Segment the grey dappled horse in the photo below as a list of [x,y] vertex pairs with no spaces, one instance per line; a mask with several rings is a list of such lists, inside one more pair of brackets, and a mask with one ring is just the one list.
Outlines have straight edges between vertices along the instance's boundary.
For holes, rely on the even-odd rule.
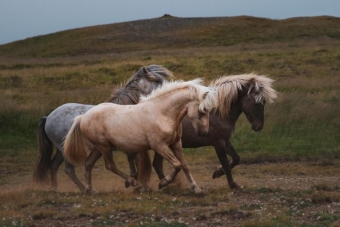
[[[40,155],[34,174],[34,181],[40,183],[48,181],[50,174],[51,186],[55,191],[57,188],[57,170],[64,160],[63,149],[63,141],[72,125],[73,121],[75,117],[85,113],[95,106],[75,103],[68,103],[57,108],[48,115],[40,120],[38,134],[38,140]],[[155,89],[162,85],[162,83],[168,79],[173,77],[172,73],[164,67],[157,65],[150,65],[146,67],[142,67],[130,78],[125,86],[114,91],[108,101],[114,103],[124,105],[138,103],[140,95],[146,95]],[[65,172],[78,187],[81,191],[85,191],[85,187],[76,176],[74,166],[65,159]],[[101,156],[101,153],[96,153],[92,158],[97,161]],[[53,149],[53,145],[57,148],[56,153],[52,159]]]

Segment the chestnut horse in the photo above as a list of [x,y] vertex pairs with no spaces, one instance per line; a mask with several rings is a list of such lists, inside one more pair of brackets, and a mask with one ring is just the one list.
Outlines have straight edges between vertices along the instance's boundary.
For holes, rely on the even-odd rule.
[[[233,179],[231,169],[240,163],[240,158],[231,143],[230,140],[235,129],[235,125],[238,118],[243,111],[251,125],[251,127],[255,132],[262,130],[264,122],[264,107],[266,102],[271,102],[277,97],[277,93],[272,87],[273,80],[264,76],[253,74],[245,74],[243,75],[225,76],[217,79],[211,82],[210,87],[216,87],[218,95],[218,105],[215,107],[210,115],[210,123],[209,132],[203,139],[196,135],[189,119],[185,117],[182,122],[183,127],[182,142],[183,148],[192,148],[208,146],[213,146],[221,165],[218,170],[213,173],[213,178],[219,177],[226,174],[229,188],[241,188]],[[154,168],[160,180],[164,178],[162,167],[162,157],[155,153],[153,164]],[[227,154],[232,158],[231,162],[228,161]]]
[[[64,144],[64,154],[68,161],[72,163],[84,163],[88,157],[87,150],[98,151],[104,156],[106,168],[116,174],[125,179],[125,186],[134,186],[138,185],[134,178],[120,171],[116,166],[113,160],[112,149],[115,148],[128,154],[134,154],[142,152],[146,152],[151,149],[171,163],[174,168],[173,172],[163,178],[159,183],[159,189],[171,183],[179,171],[183,169],[191,188],[197,193],[201,192],[190,172],[182,153],[182,127],[181,122],[186,114],[199,137],[207,134],[209,129],[209,113],[216,105],[216,93],[214,88],[210,88],[200,85],[203,80],[199,79],[186,82],[175,81],[166,84],[152,92],[150,96],[145,97],[141,97],[141,101],[136,105],[118,105],[110,103],[104,103],[92,108],[84,114],[75,118],[74,122],[66,137]],[[85,177],[87,194],[92,191],[91,174],[92,168],[85,167],[86,171]],[[141,176],[145,175],[143,168],[139,168],[139,173]],[[149,176],[140,178],[145,182],[141,182],[144,186]],[[148,176],[152,173],[148,171]]]
[[[95,106],[75,103],[68,103],[57,108],[48,115],[40,120],[38,132],[38,142],[40,154],[34,174],[34,178],[35,182],[40,183],[51,181],[51,188],[55,190],[57,189],[57,171],[64,160],[62,143],[73,122],[73,119],[77,116],[83,114]],[[146,95],[158,87],[169,78],[173,78],[172,72],[163,67],[158,65],[150,65],[146,67],[142,67],[130,78],[125,86],[114,90],[108,102],[124,105],[129,105],[138,103],[140,95]],[[85,187],[77,177],[75,173],[75,169],[72,164],[66,161],[65,164],[65,172],[78,187],[81,191],[85,191]],[[92,157],[94,160],[98,160],[102,155],[99,153],[94,153]],[[52,159],[53,149],[53,145],[57,148],[56,153]],[[132,175],[137,173],[133,172]]]

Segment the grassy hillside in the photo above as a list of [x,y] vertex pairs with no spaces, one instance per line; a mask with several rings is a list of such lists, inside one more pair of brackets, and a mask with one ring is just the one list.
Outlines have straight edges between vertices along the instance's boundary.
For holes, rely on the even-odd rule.
[[266,122],[264,130],[260,133],[251,132],[249,124],[243,116],[239,120],[233,142],[237,151],[245,153],[245,159],[249,157],[271,160],[283,158],[303,159],[308,158],[332,158],[340,156],[340,99],[340,19],[331,17],[295,18],[280,21],[248,17],[218,18],[179,18],[166,17],[154,19],[77,29],[33,38],[0,46],[0,107],[0,151],[9,154],[24,149],[36,149],[35,133],[39,119],[63,103],[74,102],[96,104],[105,101],[113,88],[126,80],[143,65],[160,64],[173,71],[177,78],[187,80],[202,76],[207,83],[218,76],[254,72],[268,76],[276,80],[274,86],[279,92],[279,98],[273,103],[266,106]]
[[0,46],[0,56],[19,57],[47,57],[85,55],[129,52],[133,51],[150,50],[165,50],[182,48],[228,46],[239,44],[256,43],[261,44],[266,43],[281,42],[285,43],[303,39],[313,39],[319,37],[326,37],[330,40],[340,40],[340,18],[328,17],[295,18],[283,20],[273,20],[260,18],[248,17],[198,18],[180,18],[168,16],[159,18],[98,26],[75,29],[31,38]]

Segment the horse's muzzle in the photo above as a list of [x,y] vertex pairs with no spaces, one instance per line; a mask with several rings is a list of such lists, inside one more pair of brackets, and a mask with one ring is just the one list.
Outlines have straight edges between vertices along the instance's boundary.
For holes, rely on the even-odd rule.
[[203,137],[207,135],[208,132],[204,130],[205,131],[198,131],[198,135],[199,137]]
[[257,132],[262,130],[263,128],[263,124],[259,124],[257,125],[253,124],[251,128],[253,131]]

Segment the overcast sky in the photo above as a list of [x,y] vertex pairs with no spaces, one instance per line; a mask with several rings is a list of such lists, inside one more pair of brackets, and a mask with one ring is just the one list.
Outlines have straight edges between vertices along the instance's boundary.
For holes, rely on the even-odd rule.
[[293,17],[326,15],[340,17],[340,0],[59,0],[55,1],[47,0],[0,0],[0,45],[18,40],[75,28],[145,19],[149,19],[158,17],[168,14],[179,17],[225,17],[245,15],[274,19],[284,19]]

